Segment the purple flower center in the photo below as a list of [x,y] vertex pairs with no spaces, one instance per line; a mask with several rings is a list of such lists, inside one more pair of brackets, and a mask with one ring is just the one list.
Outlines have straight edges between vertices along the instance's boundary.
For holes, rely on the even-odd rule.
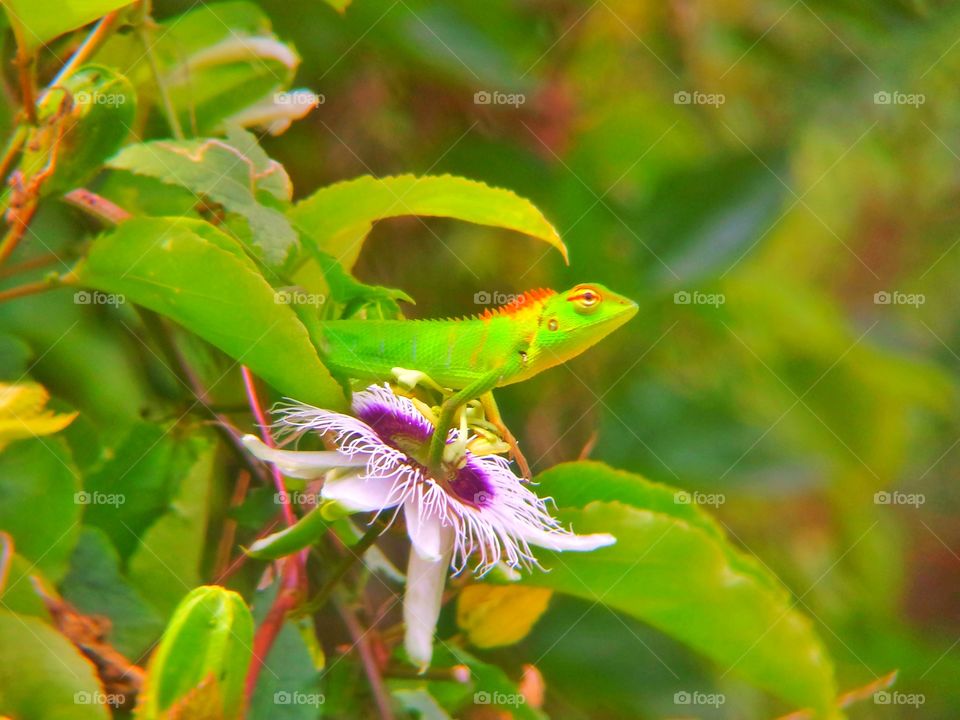
[[487,472],[473,455],[468,455],[465,464],[449,479],[447,484],[452,492],[462,500],[477,507],[481,508],[492,504],[494,497],[494,488]]
[[408,453],[413,445],[425,445],[429,443],[433,429],[430,423],[419,413],[406,413],[392,406],[377,402],[373,402],[360,407],[356,416],[372,429],[387,444],[394,448]]
[[[356,408],[356,416],[374,431],[384,443],[406,455],[408,464],[427,474],[428,470],[420,461],[430,442],[434,428],[420,413],[412,411],[408,412],[386,403],[375,401]],[[493,503],[495,491],[488,473],[473,455],[468,454],[462,467],[449,473],[442,483],[452,494],[465,503],[481,508]]]

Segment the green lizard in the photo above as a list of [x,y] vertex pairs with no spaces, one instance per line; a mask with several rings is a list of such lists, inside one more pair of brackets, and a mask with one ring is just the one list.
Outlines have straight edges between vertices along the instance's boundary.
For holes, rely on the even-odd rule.
[[[528,291],[506,305],[469,318],[426,320],[336,320],[320,322],[319,346],[327,365],[336,376],[376,381],[401,380],[412,370],[435,385],[455,391],[442,403],[429,454],[429,465],[440,471],[448,432],[460,407],[478,398],[488,416],[516,451],[516,441],[502,423],[490,392],[495,388],[519,382],[577,356],[632,318],[638,310],[636,303],[597,284],[579,284],[562,294],[549,290]],[[530,472],[518,451],[515,455],[527,477]]]

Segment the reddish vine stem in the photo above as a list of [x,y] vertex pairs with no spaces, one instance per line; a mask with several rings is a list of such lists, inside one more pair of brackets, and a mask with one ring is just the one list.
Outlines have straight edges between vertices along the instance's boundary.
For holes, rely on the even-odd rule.
[[114,11],[102,17],[96,24],[80,46],[63,66],[49,85],[48,89],[59,85],[87,60],[106,39],[113,30],[120,15],[120,11]]
[[[305,561],[308,554],[306,550],[283,558],[280,562],[280,586],[275,599],[264,620],[257,629],[254,639],[252,662],[246,680],[245,692],[248,705],[252,697],[262,668],[289,612],[299,604],[302,598],[301,586],[305,576]],[[264,443],[271,447],[275,447],[268,423],[257,393],[253,376],[247,366],[240,366],[243,380],[251,410],[260,429]],[[295,524],[296,520],[280,471],[273,465],[271,474],[282,506],[285,521],[288,526]]]

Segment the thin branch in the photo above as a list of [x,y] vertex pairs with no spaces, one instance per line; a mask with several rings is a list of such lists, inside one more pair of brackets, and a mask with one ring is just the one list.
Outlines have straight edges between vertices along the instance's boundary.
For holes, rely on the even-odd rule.
[[390,702],[390,697],[385,685],[381,671],[371,647],[368,635],[361,625],[352,609],[339,597],[334,596],[334,604],[344,623],[357,649],[381,720],[391,720],[395,717]]
[[77,188],[64,195],[64,200],[69,204],[85,212],[106,225],[115,226],[129,219],[133,216],[123,208],[95,193],[85,188]]
[[317,612],[323,608],[332,595],[340,581],[353,566],[374,543],[382,532],[382,528],[377,525],[371,525],[363,536],[355,545],[348,548],[348,553],[343,556],[323,585],[313,598],[296,611],[298,615],[305,615]]
[[78,48],[49,84],[45,93],[52,88],[62,84],[68,78],[100,47],[114,29],[120,14],[118,10],[104,16],[98,21],[82,44]]
[[62,276],[56,275],[52,275],[41,280],[27,283],[0,291],[0,303],[22,297],[29,296],[72,284],[75,278],[71,273]]

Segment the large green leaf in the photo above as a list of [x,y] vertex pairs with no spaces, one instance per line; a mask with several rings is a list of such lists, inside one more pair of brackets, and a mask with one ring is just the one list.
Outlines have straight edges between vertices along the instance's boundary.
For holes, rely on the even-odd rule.
[[89,23],[110,12],[130,4],[129,0],[4,0],[3,5],[20,42],[30,48],[37,47],[59,36]]
[[129,658],[138,658],[148,650],[163,630],[163,622],[160,617],[122,575],[119,569],[119,557],[106,535],[96,528],[84,527],[71,560],[70,569],[60,585],[62,596],[82,613],[106,616],[112,624],[108,642]]
[[375,221],[398,216],[432,216],[452,218],[483,225],[505,228],[526,234],[550,244],[567,257],[567,251],[556,229],[532,203],[508,190],[488,186],[481,182],[453,176],[426,176],[403,175],[380,178],[365,176],[324,187],[295,205],[288,214],[301,236],[314,242],[318,249],[333,256],[347,268],[351,268],[356,260],[363,242]]
[[168,510],[140,537],[140,542],[130,559],[128,574],[131,583],[164,618],[171,612],[186,590],[199,584],[212,493],[215,468],[215,445],[210,437],[203,437],[202,444],[195,451],[191,465],[180,464],[179,491],[170,503]]
[[19,441],[9,446],[0,456],[0,530],[5,530],[13,537],[17,552],[32,562],[45,576],[54,581],[58,580],[65,570],[70,555],[77,540],[83,498],[78,494],[79,484],[71,455],[62,439],[53,436]]
[[342,390],[323,366],[304,326],[290,307],[277,301],[274,291],[234,241],[207,223],[179,218],[139,218],[127,222],[95,242],[87,260],[78,273],[80,282],[110,293],[119,293],[132,301],[170,317],[247,366],[282,393],[319,406],[341,408],[346,405]]
[[298,237],[281,211],[261,203],[257,196],[283,202],[291,199],[292,186],[283,166],[267,157],[251,134],[239,129],[232,129],[227,141],[216,138],[178,141],[174,140],[159,140],[127,146],[108,162],[109,166],[156,178],[166,183],[183,187],[195,194],[219,203],[228,211],[239,214],[247,220],[254,242],[270,264],[282,264]]
[[0,715],[16,718],[44,720],[55,718],[59,720],[108,720],[111,716],[106,704],[112,698],[104,693],[94,671],[93,665],[61,634],[39,618],[19,615],[0,609]]
[[734,549],[712,521],[673,488],[652,483],[639,476],[616,471],[600,463],[582,462],[559,465],[537,477],[542,493],[555,498],[562,518],[579,533],[608,532],[617,537],[617,544],[590,553],[540,554],[547,571],[527,574],[521,582],[552,589],[591,600],[640,619],[687,644],[716,661],[722,673],[735,672],[787,701],[791,706],[812,708],[823,717],[837,717],[834,702],[836,691],[832,665],[809,620],[796,610],[796,603],[772,575]]

